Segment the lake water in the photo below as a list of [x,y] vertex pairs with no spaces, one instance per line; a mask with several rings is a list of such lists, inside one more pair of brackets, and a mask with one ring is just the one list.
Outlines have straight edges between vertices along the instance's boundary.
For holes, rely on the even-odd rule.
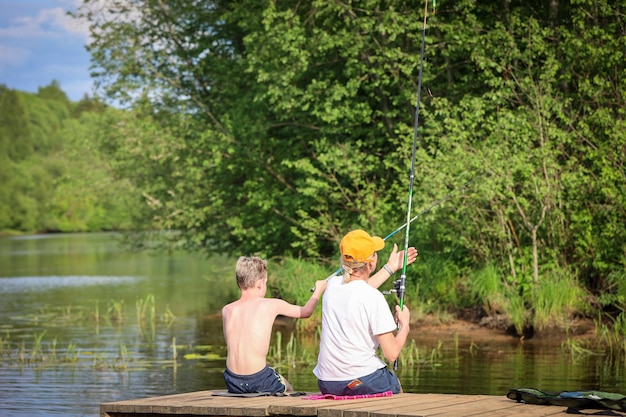
[[[132,252],[119,246],[115,234],[73,234],[15,237],[0,237],[0,415],[4,417],[23,416],[98,416],[100,403],[210,389],[223,389],[224,350],[220,313],[221,306],[235,299],[238,293],[234,279],[234,259],[219,257],[206,258],[197,254]],[[555,344],[521,343],[513,339],[505,342],[477,342],[470,340],[420,340],[417,328],[415,363],[403,362],[397,371],[406,392],[505,395],[510,388],[531,387],[552,391],[590,389],[626,393],[626,379],[623,362],[596,355],[573,356]],[[318,391],[312,371],[317,351],[316,338],[311,335],[299,335],[296,339],[298,348],[295,360],[279,362],[279,369],[299,391]],[[272,342],[285,347],[289,334]]]

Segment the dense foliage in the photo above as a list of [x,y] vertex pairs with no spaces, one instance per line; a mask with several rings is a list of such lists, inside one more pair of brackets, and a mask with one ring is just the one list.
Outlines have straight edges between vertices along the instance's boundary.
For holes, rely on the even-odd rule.
[[405,222],[421,39],[425,39],[413,209],[416,213],[474,179],[471,185],[412,223],[411,240],[420,252],[420,261],[411,269],[410,286],[430,300],[459,305],[483,303],[487,311],[507,311],[518,327],[558,312],[585,312],[585,308],[622,310],[625,302],[626,228],[626,134],[624,96],[626,92],[626,1],[439,1],[435,11],[430,4],[425,28],[424,3],[404,0],[318,1],[253,0],[225,1],[171,0],[107,1],[85,0],[76,16],[91,23],[94,72],[106,96],[133,109],[108,129],[98,129],[102,150],[113,159],[115,171],[141,190],[149,208],[144,214],[147,228],[179,231],[187,243],[211,251],[335,259],[339,237],[356,226],[384,236]]
[[64,232],[118,230],[131,227],[132,207],[138,203],[132,201],[131,184],[126,180],[117,178],[112,174],[108,163],[97,150],[95,122],[107,108],[96,100],[86,97],[78,103],[71,103],[56,81],[47,86],[40,87],[37,94],[25,93],[0,86],[0,231],[22,233],[59,231]]

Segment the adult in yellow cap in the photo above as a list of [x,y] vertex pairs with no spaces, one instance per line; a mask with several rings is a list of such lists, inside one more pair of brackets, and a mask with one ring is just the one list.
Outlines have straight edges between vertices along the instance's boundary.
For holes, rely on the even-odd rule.
[[[343,275],[329,278],[322,303],[322,332],[318,362],[313,372],[318,379],[318,386],[322,394],[347,395],[359,395],[374,394],[389,391],[396,393],[402,392],[401,384],[395,373],[377,356],[379,345],[386,359],[391,362],[397,359],[406,341],[409,330],[410,313],[405,304],[403,309],[396,305],[397,323],[378,287],[403,266],[404,251],[399,251],[395,244],[386,264],[375,274],[378,258],[377,252],[385,247],[385,241],[377,236],[371,236],[363,230],[358,229],[350,232],[343,237],[340,246]],[[407,254],[407,264],[413,263],[418,255],[415,247],[409,247]]]

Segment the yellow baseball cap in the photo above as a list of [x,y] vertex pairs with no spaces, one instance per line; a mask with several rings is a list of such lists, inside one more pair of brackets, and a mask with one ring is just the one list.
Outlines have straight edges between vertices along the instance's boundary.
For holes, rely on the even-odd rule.
[[371,236],[363,230],[358,229],[350,232],[344,236],[340,243],[340,248],[342,259],[349,262],[373,262],[373,260],[368,258],[372,257],[375,252],[384,248],[385,244],[384,240],[377,236]]

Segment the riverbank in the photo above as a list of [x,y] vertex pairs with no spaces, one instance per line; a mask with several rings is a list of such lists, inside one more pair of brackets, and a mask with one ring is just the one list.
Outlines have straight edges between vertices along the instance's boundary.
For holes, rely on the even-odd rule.
[[504,317],[484,317],[468,312],[458,312],[456,317],[444,320],[434,315],[423,316],[412,322],[410,336],[423,341],[432,341],[457,339],[461,342],[485,343],[490,342],[531,343],[552,343],[559,345],[564,342],[573,340],[582,341],[587,341],[596,337],[595,326],[593,320],[585,318],[578,318],[570,320],[567,324],[567,328],[563,326],[555,326],[539,330],[529,330],[525,335],[518,335],[513,328]]
[[[436,344],[441,341],[449,341],[456,340],[460,343],[468,343],[483,344],[495,342],[501,343],[552,344],[558,346],[567,341],[587,342],[595,339],[597,335],[594,321],[587,318],[579,318],[571,319],[566,326],[555,326],[537,331],[529,331],[524,335],[518,335],[505,317],[487,317],[468,311],[458,312],[455,316],[442,317],[437,315],[429,314],[421,316],[411,321],[411,329],[409,338],[432,344]],[[296,319],[278,317],[274,325],[274,331],[293,332],[296,328]],[[320,325],[319,321],[312,321],[307,324],[305,332],[315,332]],[[219,318],[220,314],[215,314],[212,318]]]

